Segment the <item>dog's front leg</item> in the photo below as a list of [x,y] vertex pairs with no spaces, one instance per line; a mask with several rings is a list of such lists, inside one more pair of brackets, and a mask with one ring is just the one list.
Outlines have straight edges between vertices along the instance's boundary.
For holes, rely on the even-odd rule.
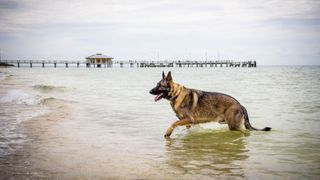
[[192,123],[191,122],[190,119],[186,118],[179,120],[173,123],[167,130],[164,136],[167,138],[168,136],[169,138],[172,133],[175,127],[176,128],[178,126],[188,125]]

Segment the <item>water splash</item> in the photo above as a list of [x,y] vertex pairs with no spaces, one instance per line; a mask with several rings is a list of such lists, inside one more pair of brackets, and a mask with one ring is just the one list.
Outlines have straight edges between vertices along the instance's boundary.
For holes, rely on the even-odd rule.
[[4,96],[0,98],[0,103],[5,103],[20,104],[31,105],[35,105],[39,103],[39,97],[29,94],[21,90],[15,89],[7,92]]

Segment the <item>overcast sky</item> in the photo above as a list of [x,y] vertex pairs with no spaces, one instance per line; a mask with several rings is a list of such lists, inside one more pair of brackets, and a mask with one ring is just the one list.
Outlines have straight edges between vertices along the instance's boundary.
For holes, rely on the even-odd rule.
[[157,60],[159,55],[160,60],[169,59],[197,60],[212,59],[257,60],[258,64],[269,65],[305,65],[320,64],[320,0],[254,0],[250,1],[242,0],[143,0],[0,0],[0,44],[2,59],[81,59],[98,52],[111,56],[119,60]]

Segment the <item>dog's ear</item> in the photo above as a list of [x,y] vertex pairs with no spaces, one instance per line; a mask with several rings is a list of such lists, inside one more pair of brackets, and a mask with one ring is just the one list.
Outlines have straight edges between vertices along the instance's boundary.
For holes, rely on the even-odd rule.
[[162,79],[165,79],[165,74],[163,70],[162,75]]
[[171,81],[172,81],[171,71],[169,71],[167,75],[166,80],[170,82]]

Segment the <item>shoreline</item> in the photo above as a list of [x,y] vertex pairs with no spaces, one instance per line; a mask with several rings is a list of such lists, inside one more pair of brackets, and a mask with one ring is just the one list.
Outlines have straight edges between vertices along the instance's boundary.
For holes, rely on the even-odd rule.
[[22,167],[12,171],[17,173],[7,174],[7,177],[24,178],[67,179],[106,179],[126,179],[155,178],[166,177],[166,179],[173,179],[172,176],[168,176],[154,166],[154,162],[147,159],[143,159],[118,152],[112,147],[108,146],[108,139],[103,138],[99,138],[99,134],[103,133],[103,129],[96,127],[96,135],[84,129],[78,129],[78,122],[75,122],[77,116],[69,104],[60,100],[54,99],[49,99],[45,104],[49,106],[50,112],[33,118],[21,124],[21,128],[24,128],[28,137],[28,141],[17,155],[22,158],[18,161]]

